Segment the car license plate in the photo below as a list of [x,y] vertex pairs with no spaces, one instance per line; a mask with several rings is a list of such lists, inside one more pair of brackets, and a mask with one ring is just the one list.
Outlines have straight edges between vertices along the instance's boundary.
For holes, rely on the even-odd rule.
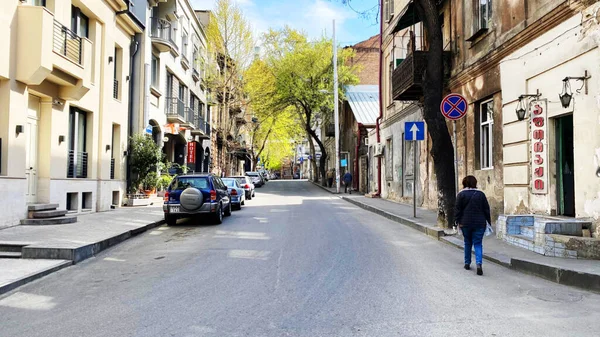
[[179,213],[180,211],[180,207],[178,206],[174,206],[176,207],[171,207],[170,209],[170,213]]

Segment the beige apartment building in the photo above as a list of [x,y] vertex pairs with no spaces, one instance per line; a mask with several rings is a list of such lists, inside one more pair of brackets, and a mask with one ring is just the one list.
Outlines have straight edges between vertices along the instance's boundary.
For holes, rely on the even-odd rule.
[[5,0],[0,3],[0,188],[0,227],[15,225],[27,216],[27,204],[51,203],[74,213],[102,211],[119,204],[125,192],[129,90],[130,51],[133,35],[143,32],[145,19],[142,14],[136,19],[136,13],[144,13],[147,1],[103,0]]
[[144,36],[143,47],[145,62],[149,67],[144,96],[148,98],[143,109],[143,121],[135,132],[140,132],[145,129],[150,130],[155,141],[162,146],[167,161],[188,167],[189,171],[204,172],[209,171],[210,145],[209,137],[211,132],[208,116],[206,86],[204,79],[207,47],[205,30],[188,0],[151,1],[147,32]]

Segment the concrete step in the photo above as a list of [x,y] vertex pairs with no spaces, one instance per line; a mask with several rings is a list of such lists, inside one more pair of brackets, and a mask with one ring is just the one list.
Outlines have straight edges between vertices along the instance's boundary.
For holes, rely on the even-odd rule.
[[28,211],[39,211],[54,210],[58,208],[60,206],[57,204],[30,204],[32,205],[28,205]]
[[25,219],[21,220],[21,225],[56,225],[73,223],[77,222],[77,217],[75,216],[61,216],[63,217],[44,219]]
[[20,252],[12,252],[0,251],[0,258],[13,258],[18,259],[22,257],[22,253]]
[[0,252],[21,252],[23,247],[27,245],[28,244],[22,243],[24,244],[16,243],[4,242],[0,242]]
[[61,217],[67,214],[67,210],[47,210],[45,211],[30,211],[29,214],[29,219],[48,218]]

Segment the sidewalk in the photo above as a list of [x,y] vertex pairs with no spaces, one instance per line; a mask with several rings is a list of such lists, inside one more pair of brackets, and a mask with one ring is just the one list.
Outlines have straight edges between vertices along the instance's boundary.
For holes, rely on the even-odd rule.
[[0,294],[4,293],[24,284],[53,272],[84,260],[108,248],[147,230],[158,226],[163,223],[162,205],[128,208],[122,208],[112,211],[93,213],[78,216],[78,222],[71,224],[44,226],[16,226],[0,230],[0,247],[23,246],[20,251],[23,258],[17,259],[0,259]]
[[[569,259],[545,256],[507,244],[494,236],[484,237],[484,259],[488,260],[514,270],[540,277],[557,283],[593,291],[600,292],[600,261],[580,259]],[[443,242],[454,246],[462,250],[464,246],[462,236],[445,236],[443,229],[437,226],[437,214],[433,211],[421,208],[417,208],[417,218],[413,218],[413,206],[378,198],[368,198],[360,194],[345,194],[341,191],[339,197],[362,208],[418,230]],[[335,188],[329,188],[313,183],[315,185],[331,193],[336,194]]]

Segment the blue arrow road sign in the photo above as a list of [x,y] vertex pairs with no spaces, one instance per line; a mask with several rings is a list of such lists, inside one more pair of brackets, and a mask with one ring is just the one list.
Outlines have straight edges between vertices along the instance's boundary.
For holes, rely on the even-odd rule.
[[152,134],[153,133],[153,129],[152,125],[147,125],[146,130],[145,128],[145,132],[148,134]]
[[404,130],[405,134],[405,140],[410,141],[421,141],[425,139],[425,125],[423,121],[418,121],[416,122],[405,122],[405,126]]

